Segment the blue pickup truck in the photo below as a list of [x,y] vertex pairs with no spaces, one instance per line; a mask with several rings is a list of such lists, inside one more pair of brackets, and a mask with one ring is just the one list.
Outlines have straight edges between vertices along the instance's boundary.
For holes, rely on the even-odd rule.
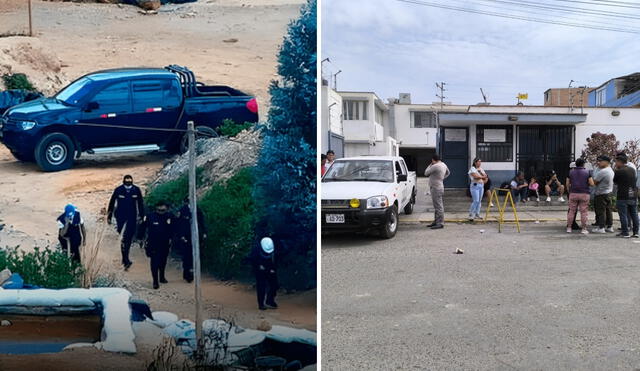
[[117,153],[161,150],[172,152],[184,152],[186,143],[185,131],[188,121],[193,121],[198,132],[205,136],[215,136],[217,127],[226,119],[241,123],[258,121],[258,104],[254,97],[227,86],[207,86],[197,82],[193,73],[185,67],[173,65],[162,68],[128,68],[107,70],[91,73],[77,79],[51,98],[43,98],[23,103],[10,108],[0,117],[0,140],[19,161],[35,161],[43,171],[57,171],[70,168],[81,153]]

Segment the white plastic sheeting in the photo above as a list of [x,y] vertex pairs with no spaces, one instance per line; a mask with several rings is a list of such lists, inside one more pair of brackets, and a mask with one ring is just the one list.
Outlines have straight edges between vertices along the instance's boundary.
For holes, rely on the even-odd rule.
[[164,328],[178,321],[179,318],[176,314],[164,311],[157,311],[152,313],[153,320],[147,319],[147,321],[152,323],[156,325],[161,328]]
[[104,336],[102,341],[94,344],[97,348],[112,352],[137,353],[134,341],[135,337],[130,321],[131,313],[129,305],[130,292],[121,288],[92,288],[90,289],[70,289],[56,290],[46,289],[24,290],[1,290],[0,295],[0,305],[29,306],[90,306],[100,303],[103,308]]

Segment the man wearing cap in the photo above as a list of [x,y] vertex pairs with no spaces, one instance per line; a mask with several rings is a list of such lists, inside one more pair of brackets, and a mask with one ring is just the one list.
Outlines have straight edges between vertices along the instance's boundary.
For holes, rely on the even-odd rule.
[[79,249],[81,245],[86,245],[86,232],[83,220],[80,213],[74,205],[70,204],[65,206],[64,213],[60,215],[57,219],[59,230],[59,241],[63,250],[69,252],[73,260],[80,264],[81,260]]
[[256,247],[252,251],[249,257],[256,279],[256,286],[258,305],[260,310],[265,310],[268,308],[276,309],[278,307],[275,301],[275,297],[277,292],[278,286],[274,248],[274,244],[272,239],[268,237],[264,237]]
[[110,225],[114,215],[115,216],[117,227],[117,233],[122,234],[121,241],[121,245],[122,263],[125,270],[128,270],[132,264],[129,258],[129,253],[131,244],[136,233],[136,229],[143,216],[144,210],[143,197],[140,188],[133,184],[133,179],[131,175],[125,175],[123,179],[123,184],[117,187],[114,191],[110,199],[108,206],[108,212],[107,221]]
[[613,191],[613,184],[614,172],[611,166],[611,158],[605,155],[602,155],[597,158],[597,168],[594,176],[595,190],[594,205],[596,216],[596,223],[597,227],[592,231],[595,233],[610,233],[614,232],[612,225],[613,225],[612,205],[611,194]]

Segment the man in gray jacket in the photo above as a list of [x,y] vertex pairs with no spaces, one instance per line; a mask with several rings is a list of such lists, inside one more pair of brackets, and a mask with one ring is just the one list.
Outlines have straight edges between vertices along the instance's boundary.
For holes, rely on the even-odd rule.
[[429,178],[430,187],[430,191],[432,198],[434,210],[434,222],[427,226],[432,229],[442,229],[444,226],[444,207],[443,203],[444,187],[443,181],[451,174],[446,164],[441,161],[439,155],[434,154],[431,163],[425,171],[425,176]]

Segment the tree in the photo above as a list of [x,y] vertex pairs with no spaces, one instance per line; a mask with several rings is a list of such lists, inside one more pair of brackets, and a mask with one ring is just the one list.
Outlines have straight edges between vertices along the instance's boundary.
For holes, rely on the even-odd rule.
[[597,157],[601,155],[606,155],[614,158],[619,149],[620,144],[614,134],[606,134],[597,132],[592,134],[586,141],[587,141],[582,151],[582,157],[589,163],[595,165]]
[[636,167],[640,167],[640,139],[633,140],[629,140],[624,143],[622,150],[627,156],[629,162],[633,163]]
[[256,201],[256,243],[262,236],[271,236],[276,245],[279,262],[281,283],[284,287],[300,289],[315,287],[316,283],[316,69],[316,0],[309,0],[301,9],[301,17],[290,24],[278,57],[280,80],[272,82],[270,87],[271,103],[267,122],[263,128],[264,136],[262,150],[257,164],[254,197]]

